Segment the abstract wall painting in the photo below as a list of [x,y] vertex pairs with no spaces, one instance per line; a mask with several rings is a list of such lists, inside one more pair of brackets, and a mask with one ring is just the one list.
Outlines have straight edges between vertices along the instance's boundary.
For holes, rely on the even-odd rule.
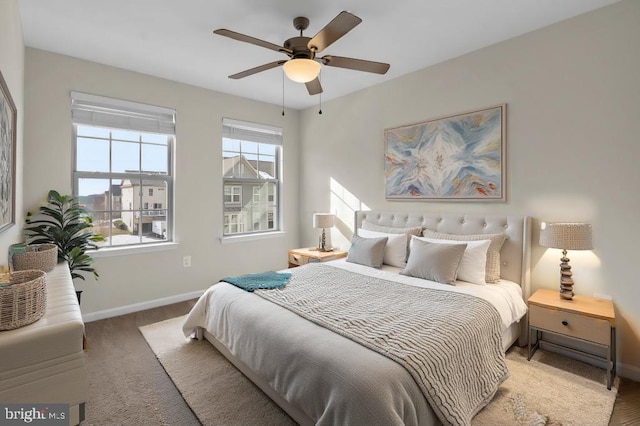
[[506,201],[506,103],[474,111],[430,120],[415,124],[384,130],[385,148],[385,198],[391,200],[497,201]]
[[16,159],[16,133],[17,113],[16,108],[4,78],[0,71],[0,235],[15,223],[15,181]]

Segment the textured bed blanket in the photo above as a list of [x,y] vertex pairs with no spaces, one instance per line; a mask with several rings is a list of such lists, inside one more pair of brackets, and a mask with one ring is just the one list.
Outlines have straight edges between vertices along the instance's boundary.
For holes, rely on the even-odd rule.
[[290,280],[291,274],[287,272],[280,273],[272,271],[268,272],[221,278],[220,280],[234,285],[247,291],[252,292],[258,289],[272,289],[284,287]]
[[407,286],[378,278],[365,276],[318,263],[306,265],[292,270],[292,277],[285,289],[266,291],[257,290],[256,294],[326,328],[346,337],[399,363],[411,374],[439,419],[445,425],[469,425],[473,416],[491,400],[501,382],[508,377],[501,339],[501,319],[496,309],[486,301],[466,294]]

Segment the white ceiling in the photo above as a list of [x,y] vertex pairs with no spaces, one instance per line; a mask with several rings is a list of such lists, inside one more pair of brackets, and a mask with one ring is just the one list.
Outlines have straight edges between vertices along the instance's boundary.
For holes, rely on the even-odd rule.
[[[309,17],[310,25],[303,35],[311,37],[343,10],[347,10],[363,19],[362,23],[321,53],[390,63],[390,70],[384,76],[339,68],[323,67],[321,79],[324,90],[323,102],[409,73],[481,48],[619,1],[615,0],[397,0],[393,1],[333,0],[88,0],[19,0],[25,42],[28,46],[270,103],[281,104],[283,100],[283,75],[279,67],[238,80],[227,79],[228,75],[287,57],[277,52],[212,34],[213,29],[226,28],[280,45],[287,39],[298,35],[291,21],[297,16]],[[299,109],[317,105],[319,96],[309,96],[304,85],[285,80],[283,101],[287,107]]]

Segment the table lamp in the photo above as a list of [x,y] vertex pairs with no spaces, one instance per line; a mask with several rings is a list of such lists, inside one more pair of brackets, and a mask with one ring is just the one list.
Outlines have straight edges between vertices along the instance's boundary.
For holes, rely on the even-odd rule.
[[567,250],[587,250],[592,249],[592,228],[590,224],[584,223],[548,223],[542,222],[539,243],[539,244],[545,247],[562,249],[562,255],[560,266],[560,297],[567,300],[572,300],[574,295],[573,290],[574,283],[572,277],[571,267],[569,264],[570,259],[567,256]]
[[326,243],[326,238],[325,229],[330,228],[334,226],[334,220],[335,216],[330,213],[315,213],[313,216],[313,228],[322,228],[322,233],[317,250],[324,252],[333,251],[333,248],[327,248]]

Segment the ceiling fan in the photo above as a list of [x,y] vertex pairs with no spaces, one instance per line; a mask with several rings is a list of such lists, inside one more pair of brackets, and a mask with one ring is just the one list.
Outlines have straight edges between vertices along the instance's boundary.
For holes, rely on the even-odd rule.
[[359,59],[330,55],[317,58],[316,54],[322,51],[342,37],[360,23],[362,19],[346,11],[342,11],[312,38],[303,36],[303,30],[308,29],[309,19],[305,17],[298,17],[293,20],[294,28],[300,31],[300,35],[286,40],[281,46],[262,40],[226,29],[216,29],[213,34],[225,36],[240,41],[252,44],[286,54],[290,58],[286,60],[279,60],[246,70],[229,76],[232,79],[239,79],[283,65],[285,73],[291,80],[305,84],[310,95],[322,93],[322,87],[318,77],[322,65],[343,68],[380,74],[384,74],[389,70],[390,64]]

